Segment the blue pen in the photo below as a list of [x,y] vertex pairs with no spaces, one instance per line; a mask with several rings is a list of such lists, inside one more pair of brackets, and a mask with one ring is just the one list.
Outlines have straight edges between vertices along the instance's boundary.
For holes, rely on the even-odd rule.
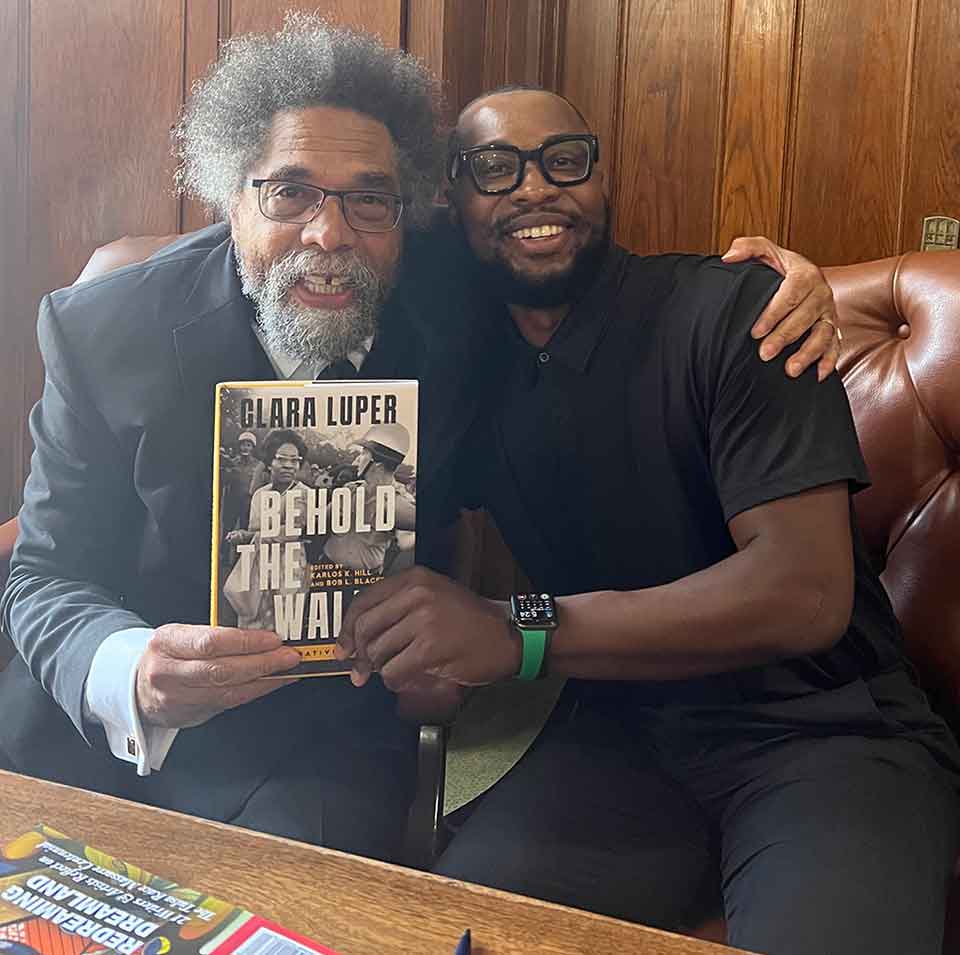
[[471,932],[468,928],[463,934],[456,948],[454,955],[471,955]]

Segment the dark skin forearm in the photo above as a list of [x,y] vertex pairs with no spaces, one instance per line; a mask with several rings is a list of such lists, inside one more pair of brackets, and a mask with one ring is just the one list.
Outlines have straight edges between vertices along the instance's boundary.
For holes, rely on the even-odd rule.
[[[629,592],[599,592],[559,598],[559,625],[552,642],[548,669],[557,675],[610,680],[679,680],[732,670],[825,650],[840,638],[848,625],[853,596],[853,564],[847,488],[837,483],[761,505],[735,517],[728,526],[739,551],[707,569],[667,585]],[[504,605],[477,597],[445,577],[417,568],[374,585],[353,601],[340,635],[340,656],[354,658],[354,683],[364,683],[372,671],[379,671],[389,688],[400,689],[426,676],[467,686],[496,682],[516,675],[520,662],[520,640],[507,621]]]
[[[853,587],[852,560],[844,570],[840,549],[851,550],[846,487],[822,488],[765,506],[766,530],[757,526],[756,515],[749,512],[734,519],[729,527],[740,549],[730,557],[702,571],[666,585],[632,592],[599,592],[558,599],[560,627],[552,642],[549,665],[552,673],[583,678],[619,680],[678,680],[764,664],[775,660],[824,651],[841,637],[849,621]],[[804,525],[812,515],[814,502],[824,527],[842,528],[846,533],[827,533],[817,526]],[[784,549],[788,546],[805,556],[801,561],[784,561]]]
[[[600,592],[559,599],[561,625],[552,643],[549,664],[551,674],[603,680],[679,680],[750,667],[826,649],[844,633],[850,602],[832,597],[829,592],[834,583],[810,572],[801,580],[777,565],[772,547],[760,543],[690,577],[662,586],[634,592]],[[789,607],[783,606],[785,593],[791,594]]]

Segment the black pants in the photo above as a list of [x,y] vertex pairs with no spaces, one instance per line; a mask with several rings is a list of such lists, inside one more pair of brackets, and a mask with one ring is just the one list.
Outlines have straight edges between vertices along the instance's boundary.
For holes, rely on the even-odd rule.
[[62,711],[44,693],[25,694],[28,705],[12,709],[17,697],[4,697],[4,718],[20,720],[32,701],[39,712],[32,723],[48,730],[21,733],[25,742],[12,752],[0,749],[0,767],[181,812],[381,859],[396,860],[403,842],[416,771],[416,727],[400,722],[395,715],[395,699],[377,679],[358,690],[343,677],[305,679],[251,703],[222,713],[202,726],[181,730],[161,770],[141,779],[132,764],[115,759],[103,746],[89,749]]
[[343,677],[305,679],[250,704],[222,714],[200,727],[181,731],[161,771],[132,781],[126,795],[139,801],[374,858],[396,861],[402,844],[415,780],[417,728],[400,722],[395,715],[395,699],[377,680],[358,690]]
[[769,955],[906,955],[940,955],[946,890],[960,841],[955,776],[936,756],[951,760],[951,744],[924,706],[914,707],[932,742],[929,747],[904,725],[896,732],[879,708],[864,714],[864,724],[830,735],[809,735],[719,711],[682,707],[612,709],[580,704],[572,717],[553,719],[528,755],[484,797],[463,825],[436,868],[443,874],[681,932],[720,910],[727,917],[729,944]]

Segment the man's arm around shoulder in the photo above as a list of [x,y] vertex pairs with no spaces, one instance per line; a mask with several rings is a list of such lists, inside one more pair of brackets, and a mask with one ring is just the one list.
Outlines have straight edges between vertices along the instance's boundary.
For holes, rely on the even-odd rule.
[[853,599],[853,565],[848,486],[838,482],[763,504],[735,516],[729,525],[738,552],[711,567],[667,585],[630,592],[607,591],[560,598],[560,627],[551,645],[550,666],[552,673],[595,679],[660,680],[686,679],[826,651],[842,637],[849,623]]

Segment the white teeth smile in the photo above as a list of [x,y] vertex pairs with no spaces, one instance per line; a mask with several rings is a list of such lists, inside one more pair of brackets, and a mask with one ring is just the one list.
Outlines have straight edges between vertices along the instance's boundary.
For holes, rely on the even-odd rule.
[[347,285],[347,281],[344,277],[338,276],[331,276],[327,277],[319,276],[304,276],[301,280],[302,285],[310,294],[327,295],[337,294],[343,291]]
[[549,237],[560,235],[565,231],[566,227],[558,225],[545,225],[519,229],[510,233],[513,238],[522,239],[533,239]]

